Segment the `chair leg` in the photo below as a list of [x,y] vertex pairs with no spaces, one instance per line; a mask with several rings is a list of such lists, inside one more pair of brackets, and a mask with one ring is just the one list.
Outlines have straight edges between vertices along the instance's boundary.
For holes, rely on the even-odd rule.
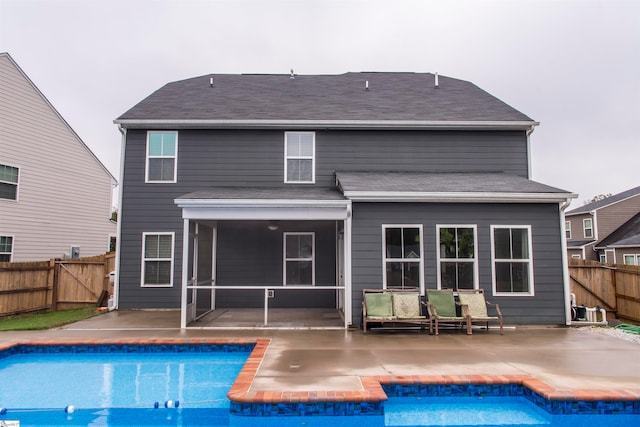
[[466,325],[467,323],[467,335],[472,335],[472,326],[470,318],[467,318]]

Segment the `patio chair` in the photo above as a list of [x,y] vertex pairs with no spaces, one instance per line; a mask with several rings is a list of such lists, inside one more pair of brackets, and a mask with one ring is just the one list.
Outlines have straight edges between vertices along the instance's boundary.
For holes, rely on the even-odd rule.
[[[503,333],[503,318],[498,304],[494,304],[485,300],[484,291],[483,289],[475,289],[471,290],[458,290],[458,297],[461,304],[466,306],[467,308],[471,324],[478,323],[485,324],[488,331],[490,321],[499,323],[501,336]],[[496,316],[489,316],[488,311],[488,307],[493,307],[496,312]]]
[[439,327],[440,323],[466,324],[467,334],[471,334],[471,321],[464,304],[462,307],[462,316],[458,316],[456,310],[456,303],[454,297],[453,290],[427,290],[428,300],[426,304],[430,319],[430,332],[432,335],[435,328],[435,335],[439,335]]

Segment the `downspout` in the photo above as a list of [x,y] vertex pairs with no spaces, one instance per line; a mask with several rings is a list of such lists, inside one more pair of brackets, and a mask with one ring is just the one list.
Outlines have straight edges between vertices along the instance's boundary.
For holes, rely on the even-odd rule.
[[526,137],[527,159],[527,169],[528,173],[527,178],[531,180],[532,178],[531,154],[530,140],[530,136],[533,132],[535,128],[535,124],[534,123],[526,132]]
[[119,305],[119,295],[120,273],[121,241],[121,233],[123,212],[122,210],[124,171],[125,150],[126,144],[126,128],[124,128],[120,125],[117,125],[121,135],[120,178],[119,176],[120,189],[118,193],[118,213],[117,222],[116,245],[116,256],[114,286],[113,304],[109,306],[110,310],[118,309]]
[[568,198],[559,204],[560,210],[560,220],[561,242],[562,263],[564,288],[565,325],[570,326],[571,324],[571,312],[570,289],[570,277],[568,267],[568,261],[566,237],[564,230],[565,216],[565,211],[571,203],[571,199]]

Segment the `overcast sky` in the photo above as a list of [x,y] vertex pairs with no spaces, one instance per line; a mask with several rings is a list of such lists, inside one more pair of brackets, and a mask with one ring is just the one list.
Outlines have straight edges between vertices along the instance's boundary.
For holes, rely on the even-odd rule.
[[580,194],[570,208],[581,206],[585,200],[602,193],[616,193],[640,185],[639,129],[640,125],[640,1],[602,0],[495,1],[311,0],[173,0],[0,0],[0,53],[7,51],[109,170],[119,178],[120,135],[113,120],[165,83],[210,73],[288,73],[291,68],[298,74],[337,74],[352,71],[389,71],[434,72],[472,82],[541,123],[531,136],[533,180]]

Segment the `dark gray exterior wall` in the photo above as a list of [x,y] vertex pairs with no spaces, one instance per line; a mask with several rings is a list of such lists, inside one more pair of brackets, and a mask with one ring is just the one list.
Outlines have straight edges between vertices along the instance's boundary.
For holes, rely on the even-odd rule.
[[[215,186],[256,186],[284,187],[284,130],[179,130],[178,143],[178,182],[174,184],[145,184],[145,163],[146,131],[129,129],[127,133],[120,213],[122,224],[120,243],[120,287],[119,308],[177,308],[180,304],[180,290],[182,262],[182,227],[181,211],[174,203],[174,199],[185,194]],[[325,130],[316,132],[316,186],[335,187],[334,171],[347,171],[506,172],[524,177],[528,176],[527,141],[525,131],[385,131]],[[175,232],[174,283],[172,288],[140,288],[142,232]]]
[[[562,258],[559,209],[559,204],[471,204],[387,203],[353,203],[352,261],[352,297],[354,322],[361,322],[362,288],[381,288],[383,283],[382,252],[382,224],[423,225],[423,237],[425,289],[437,289],[436,224],[477,224],[478,247],[479,286],[485,290],[487,299],[495,303],[499,303],[507,324],[565,324],[565,318]],[[492,296],[492,271],[490,225],[531,225],[534,274],[534,296]]]

